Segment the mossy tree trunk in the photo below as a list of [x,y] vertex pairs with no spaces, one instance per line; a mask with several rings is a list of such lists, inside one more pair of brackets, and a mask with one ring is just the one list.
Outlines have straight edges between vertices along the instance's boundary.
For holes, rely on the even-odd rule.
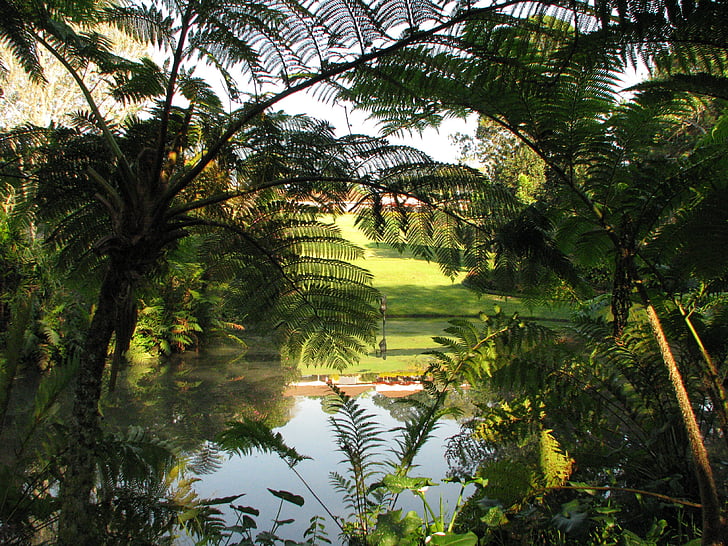
[[100,423],[99,402],[101,398],[103,377],[110,341],[115,328],[116,311],[124,294],[128,292],[131,277],[127,272],[112,261],[104,277],[93,317],[86,336],[75,388],[69,442],[65,463],[66,469],[60,492],[61,498],[61,508],[58,537],[61,544],[71,544],[83,546],[99,545],[103,542],[103,530],[94,515],[95,510],[92,496],[95,484],[96,466],[96,457],[102,433]]

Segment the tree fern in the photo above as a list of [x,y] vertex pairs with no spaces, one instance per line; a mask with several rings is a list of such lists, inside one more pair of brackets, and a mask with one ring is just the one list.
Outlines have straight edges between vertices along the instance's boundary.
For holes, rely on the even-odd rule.
[[[364,103],[377,96],[377,114],[392,116],[391,129],[420,126],[438,118],[437,108],[445,103],[455,115],[474,108],[512,129],[548,161],[551,168],[576,194],[569,204],[603,228],[618,226],[625,238],[622,249],[643,239],[627,222],[611,221],[608,208],[595,207],[591,190],[571,175],[589,166],[595,149],[605,153],[600,105],[611,100],[615,71],[625,60],[612,41],[580,52],[571,46],[593,30],[627,29],[645,13],[640,3],[620,3],[613,26],[610,4],[600,2],[595,12],[575,14],[572,25],[546,16],[560,13],[557,7],[529,3],[473,9],[459,3],[450,14],[424,2],[385,2],[375,7],[346,1],[311,5],[309,10],[298,4],[164,4],[171,19],[140,13],[138,20],[150,25],[147,36],[171,36],[168,73],[139,69],[135,83],[164,84],[153,119],[116,128],[108,122],[79,76],[79,69],[93,63],[109,73],[134,73],[128,62],[110,53],[107,41],[97,32],[75,32],[72,14],[55,5],[21,19],[13,16],[4,21],[3,40],[11,39],[16,52],[32,71],[33,50],[24,39],[31,36],[65,63],[88,100],[92,115],[71,134],[58,131],[60,164],[74,167],[56,175],[47,167],[48,181],[66,189],[66,198],[79,199],[67,206],[54,200],[51,192],[41,198],[50,211],[63,214],[55,234],[89,264],[106,262],[96,314],[86,343],[75,411],[77,442],[71,442],[70,461],[86,469],[78,473],[86,485],[69,481],[61,540],[70,540],[72,525],[83,525],[92,472],[81,449],[94,445],[98,423],[96,405],[108,343],[114,331],[123,338],[131,329],[118,320],[134,297],[135,280],[149,271],[171,245],[190,231],[204,232],[223,226],[237,235],[266,271],[289,283],[277,283],[270,296],[305,294],[307,280],[331,282],[331,273],[341,269],[335,261],[291,260],[270,268],[282,247],[267,247],[228,221],[232,213],[221,204],[241,195],[235,181],[220,175],[235,163],[236,135],[283,97],[358,68],[367,89],[354,89],[351,96]],[[226,117],[189,74],[199,58],[210,58],[237,96],[229,71],[235,65],[253,82],[241,109]],[[707,8],[668,11],[668,28],[662,15],[648,31],[667,29],[670,36],[701,37],[692,24],[709,14],[719,22],[720,6],[709,2]],[[272,171],[252,156],[248,188],[261,191],[291,178],[280,160]],[[629,263],[619,263],[621,284],[615,286],[616,332],[622,332],[626,298]],[[455,236],[442,236],[437,242],[449,245],[440,254],[454,272],[459,254]],[[646,223],[663,213],[667,191],[639,215]],[[684,57],[690,63],[717,64],[717,56],[706,49]],[[89,23],[99,20],[94,5],[72,5]],[[185,111],[173,106],[180,86],[194,99]],[[317,181],[340,180],[341,170],[316,169]],[[295,317],[306,317],[312,307],[295,301],[289,306]],[[222,189],[222,195],[201,195],[203,182]],[[358,343],[347,324],[344,351]],[[129,98],[146,96],[132,85],[122,93]],[[347,286],[363,293],[357,272],[350,272],[354,281]],[[437,46],[434,63],[427,47],[408,48],[419,43]],[[74,239],[74,228],[99,237]],[[348,185],[369,185],[369,180],[352,176]],[[388,35],[406,25],[406,31],[399,41]],[[322,275],[309,277],[314,263],[322,266]],[[478,257],[486,255],[485,243],[478,242]],[[319,187],[322,192],[338,192],[339,187]],[[552,90],[565,100],[551,102]],[[392,100],[392,89],[404,100]],[[399,184],[399,172],[388,179]],[[53,156],[40,157],[50,166]],[[619,191],[619,182],[605,186]],[[397,229],[408,226],[398,219]],[[524,37],[522,28],[534,33]],[[112,157],[104,164],[96,159]]]
[[[172,543],[174,526],[182,525],[191,532],[212,536],[221,532],[222,522],[218,511],[214,508],[215,500],[200,499],[192,487],[195,480],[183,476],[183,465],[174,446],[155,437],[140,428],[131,428],[127,433],[107,436],[102,443],[108,447],[98,459],[99,479],[98,494],[100,517],[105,525],[107,536],[120,541],[145,539],[157,543]],[[231,497],[221,502],[230,502],[237,497]]]

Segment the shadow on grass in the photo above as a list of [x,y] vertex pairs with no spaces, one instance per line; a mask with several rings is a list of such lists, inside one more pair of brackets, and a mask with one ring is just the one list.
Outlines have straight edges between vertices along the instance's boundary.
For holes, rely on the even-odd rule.
[[392,258],[411,259],[423,261],[428,261],[426,258],[415,255],[411,250],[406,249],[401,252],[395,248],[388,244],[384,243],[370,242],[362,246],[370,253],[370,258]]
[[387,315],[393,317],[477,317],[478,313],[483,312],[489,313],[493,312],[494,305],[498,305],[507,313],[524,310],[518,299],[492,295],[479,296],[466,288],[462,284],[444,285],[424,288],[415,284],[406,284],[379,288],[387,297],[388,310]]

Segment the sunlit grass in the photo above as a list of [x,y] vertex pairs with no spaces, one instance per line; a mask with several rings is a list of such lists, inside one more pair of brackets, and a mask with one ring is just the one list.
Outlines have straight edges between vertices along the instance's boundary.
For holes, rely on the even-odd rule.
[[[412,256],[408,253],[401,254],[391,247],[371,242],[354,226],[354,218],[351,214],[337,218],[336,222],[345,237],[365,250],[365,258],[356,264],[369,270],[374,276],[373,284],[387,297],[387,318],[386,322],[387,358],[378,357],[376,345],[356,364],[346,370],[345,374],[378,373],[416,373],[425,369],[429,358],[421,353],[439,348],[431,337],[443,335],[450,319],[461,317],[477,320],[480,312],[493,313],[496,305],[508,314],[517,312],[524,317],[531,317],[548,324],[555,324],[569,315],[567,309],[531,308],[524,306],[518,297],[495,295],[479,296],[462,285],[463,274],[452,280],[441,272],[438,265]],[[322,367],[302,367],[301,372],[305,375],[330,374],[333,370]],[[381,340],[381,324],[377,341]]]

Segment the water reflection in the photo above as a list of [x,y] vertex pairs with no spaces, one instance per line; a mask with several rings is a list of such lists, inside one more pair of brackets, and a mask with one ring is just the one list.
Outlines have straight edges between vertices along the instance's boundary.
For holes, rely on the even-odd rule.
[[[266,489],[286,490],[304,497],[305,503],[303,507],[287,505],[280,519],[295,518],[294,522],[279,530],[279,536],[300,541],[310,519],[314,515],[325,516],[325,512],[285,464],[275,455],[257,454],[244,457],[237,456],[226,459],[214,473],[202,477],[197,487],[201,495],[209,497],[220,497],[242,493],[246,495],[236,503],[261,509],[261,516],[257,519],[259,531],[269,529],[278,505]],[[304,478],[334,514],[343,516],[347,514],[340,495],[329,482],[329,472],[335,470],[344,473],[344,466],[340,465],[342,454],[337,451],[328,422],[328,417],[322,409],[321,398],[295,397],[289,422],[277,430],[296,451],[312,458],[299,464],[297,468]],[[455,421],[445,420],[415,460],[416,467],[410,475],[430,477],[442,485],[428,490],[428,502],[437,507],[442,496],[446,513],[452,513],[460,486],[442,483],[447,470],[444,458],[445,440],[457,432],[458,426]],[[388,399],[371,391],[360,395],[359,404],[375,417],[377,422],[388,431],[402,424],[389,411]],[[416,510],[421,513],[422,504],[406,491],[400,496],[398,507],[406,510]],[[326,519],[326,529],[333,544],[339,543],[336,524]],[[388,445],[382,449],[382,460],[386,460]],[[405,406],[394,404],[398,409]]]
[[282,366],[274,356],[249,354],[241,358],[239,350],[222,348],[199,355],[192,353],[181,355],[164,364],[137,364],[129,369],[120,388],[106,399],[104,415],[109,426],[125,428],[131,425],[140,425],[158,432],[162,437],[174,439],[185,452],[195,451],[206,442],[212,440],[228,421],[245,417],[262,419],[271,427],[282,426],[288,421],[293,400],[282,395],[287,383],[293,378],[293,372]]
[[[219,497],[244,494],[235,504],[259,508],[262,514],[257,518],[259,531],[269,529],[278,505],[277,500],[267,492],[267,488],[290,491],[307,499],[302,508],[287,504],[280,519],[294,518],[295,522],[278,530],[280,536],[300,540],[313,515],[326,515],[324,511],[285,464],[275,456],[257,453],[246,457],[230,457],[220,453],[211,441],[229,421],[246,417],[264,420],[266,424],[282,434],[286,442],[299,452],[312,458],[300,464],[298,470],[331,510],[338,515],[347,515],[340,496],[329,483],[329,471],[345,472],[339,465],[342,456],[337,450],[319,397],[284,394],[289,383],[296,378],[295,372],[283,367],[275,356],[247,354],[243,359],[235,350],[220,350],[202,355],[184,355],[164,365],[139,364],[128,371],[119,390],[106,400],[105,419],[111,427],[125,428],[131,425],[140,425],[153,430],[163,437],[173,439],[193,460],[192,468],[201,475],[196,487],[201,497]],[[444,440],[457,432],[458,426],[455,421],[444,421],[415,462],[418,466],[411,475],[429,477],[440,483],[446,472]],[[407,407],[370,389],[359,396],[361,404],[385,430],[397,428],[408,415]],[[438,506],[440,494],[444,497],[446,511],[451,512],[459,490],[458,486],[445,484],[427,492],[432,506]],[[404,492],[397,507],[421,511],[417,499]],[[326,528],[333,543],[339,542],[337,525],[327,520]]]

